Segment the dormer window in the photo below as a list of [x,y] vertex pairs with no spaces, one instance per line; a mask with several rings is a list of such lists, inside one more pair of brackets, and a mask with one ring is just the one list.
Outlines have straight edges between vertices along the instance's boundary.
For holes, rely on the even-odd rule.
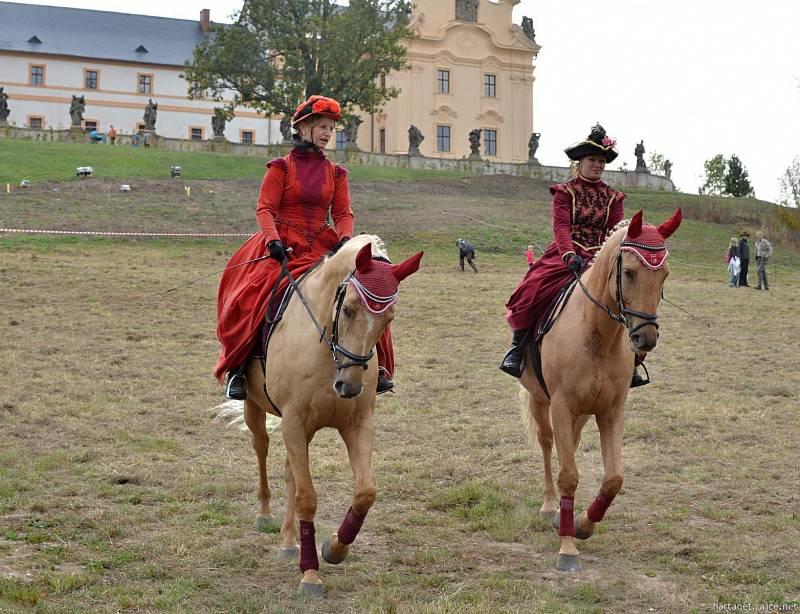
[[140,45],[135,51],[135,52],[140,53],[149,53],[149,51],[142,45]]
[[26,41],[30,44],[41,44],[42,41],[35,35]]

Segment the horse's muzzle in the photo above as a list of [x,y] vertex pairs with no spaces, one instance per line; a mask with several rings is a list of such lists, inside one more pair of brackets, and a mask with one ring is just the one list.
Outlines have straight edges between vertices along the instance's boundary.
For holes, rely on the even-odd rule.
[[356,384],[350,384],[343,380],[334,380],[333,387],[336,393],[339,397],[347,399],[354,398],[360,395],[363,389],[363,384],[360,383]]
[[655,348],[659,337],[658,330],[653,326],[647,326],[637,330],[629,335],[632,350],[636,352],[648,352]]

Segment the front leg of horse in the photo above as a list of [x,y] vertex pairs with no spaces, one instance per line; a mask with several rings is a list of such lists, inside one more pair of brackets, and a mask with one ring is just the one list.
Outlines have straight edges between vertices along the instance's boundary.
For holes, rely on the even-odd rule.
[[354,542],[374,501],[376,493],[370,464],[373,444],[373,427],[370,419],[367,423],[357,428],[343,432],[342,435],[347,447],[355,482],[354,493],[351,506],[337,531],[332,534],[322,545],[322,555],[325,561],[331,564],[338,564],[344,561],[348,554],[350,545]]
[[575,537],[574,514],[574,500],[578,482],[578,473],[575,461],[575,453],[573,431],[573,420],[567,407],[562,406],[558,408],[553,406],[553,427],[560,468],[557,481],[559,490],[561,494],[558,533],[561,543],[556,564],[557,570],[562,571],[576,572],[582,570],[579,553],[574,542]]
[[300,593],[313,598],[320,598],[324,596],[324,590],[319,574],[319,564],[316,546],[314,518],[317,506],[317,497],[310,475],[308,456],[308,440],[301,425],[292,425],[284,418],[283,431],[287,456],[294,482],[296,514],[299,522],[300,532],[300,551],[299,568],[303,575],[299,588]]
[[575,528],[575,537],[579,539],[587,539],[594,533],[597,523],[603,520],[605,513],[621,489],[623,482],[621,454],[622,448],[624,424],[621,410],[613,413],[610,418],[598,418],[597,423],[601,441],[601,448],[604,465],[604,478],[601,488],[592,504],[576,519]]
[[257,494],[259,508],[255,520],[255,528],[259,530],[274,531],[278,525],[270,507],[271,493],[268,483],[266,462],[269,448],[269,440],[265,424],[265,412],[248,399],[244,403],[244,416],[245,422],[252,434],[252,445],[256,454],[259,473],[259,483]]
[[283,526],[281,528],[281,545],[278,556],[283,559],[293,559],[298,557],[299,549],[297,545],[295,521],[296,509],[295,502],[296,492],[294,479],[288,457],[285,461],[286,506]]

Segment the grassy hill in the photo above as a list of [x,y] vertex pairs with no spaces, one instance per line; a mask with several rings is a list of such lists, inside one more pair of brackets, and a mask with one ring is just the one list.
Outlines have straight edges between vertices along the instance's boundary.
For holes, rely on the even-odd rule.
[[[654,383],[631,392],[625,407],[624,486],[594,538],[579,544],[585,569],[580,575],[554,572],[558,538],[537,512],[542,500],[542,457],[519,423],[517,383],[496,368],[509,340],[502,305],[526,269],[522,249],[532,239],[544,245],[550,240],[550,195],[546,183],[506,176],[432,178],[410,172],[399,181],[377,180],[376,169],[353,167],[352,196],[359,230],[381,233],[395,259],[425,249],[421,270],[403,283],[394,324],[397,392],[377,401],[373,468],[378,496],[347,563],[321,567],[329,597],[319,604],[297,599],[297,562],[278,560],[279,535],[253,529],[257,468],[248,435],[210,420],[222,394],[211,373],[219,348],[215,333],[217,272],[242,239],[118,239],[0,234],[0,336],[7,375],[0,384],[0,612],[322,612],[413,613],[522,612],[597,614],[604,612],[707,612],[745,604],[800,604],[800,561],[791,545],[800,542],[797,469],[799,357],[796,330],[800,253],[779,244],[769,293],[728,289],[723,254],[730,238],[744,224],[752,230],[776,210],[759,201],[631,191],[627,213],[644,207],[646,220],[659,222],[681,205],[689,218],[669,242],[671,273],[665,296],[700,317],[702,322],[663,302],[659,310],[661,340],[647,360]],[[87,153],[119,156],[116,167],[141,174],[77,181],[68,174],[76,148],[0,141],[0,172],[16,178],[34,159],[62,166],[62,176],[43,165],[31,189],[0,193],[0,227],[183,232],[251,232],[263,160],[185,154],[184,168],[202,169],[208,178],[164,179],[169,158],[148,167],[163,152],[89,147]],[[339,434],[327,428],[316,436],[309,452],[318,500],[317,541],[334,531],[350,503],[353,478]],[[590,421],[578,452],[577,509],[584,509],[596,493],[603,474],[598,428]],[[275,515],[283,518],[283,440],[277,431],[270,435],[269,477]],[[454,241],[462,235],[477,244],[479,274],[459,272]],[[167,295],[163,291],[187,280],[196,280]],[[123,177],[134,191],[116,191]]]

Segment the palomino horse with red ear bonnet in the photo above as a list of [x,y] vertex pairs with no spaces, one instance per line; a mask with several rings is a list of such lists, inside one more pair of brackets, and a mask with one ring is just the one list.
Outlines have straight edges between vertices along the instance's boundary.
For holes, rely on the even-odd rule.
[[[556,566],[560,571],[580,571],[581,565],[574,539],[588,539],[623,484],[621,459],[624,427],[624,408],[634,367],[635,353],[652,351],[658,340],[657,307],[662,296],[662,288],[669,271],[665,241],[680,225],[681,213],[679,208],[672,217],[658,227],[643,223],[641,210],[627,223],[621,222],[609,236],[589,268],[580,278],[581,289],[573,292],[547,334],[541,338],[541,370],[545,387],[540,384],[529,360],[521,379],[522,416],[538,439],[544,458],[544,499],[540,514],[557,521],[561,545]],[[574,515],[574,500],[579,478],[574,456],[582,429],[593,414],[598,425],[604,469],[604,477],[599,493],[584,513]],[[560,511],[556,500],[551,465],[554,439],[560,466],[557,482],[560,495]]]
[[255,520],[258,527],[278,526],[271,510],[266,466],[269,438],[265,426],[266,413],[282,417],[282,432],[285,448],[286,511],[281,530],[282,544],[279,555],[286,558],[297,556],[296,515],[300,526],[300,548],[301,592],[317,597],[323,594],[316,546],[314,522],[318,498],[310,475],[308,447],[315,433],[323,427],[337,428],[346,445],[355,481],[351,506],[339,528],[322,545],[323,559],[336,565],[344,560],[375,498],[376,491],[370,467],[374,432],[373,419],[378,371],[374,348],[381,334],[394,318],[400,281],[419,269],[422,251],[397,265],[389,263],[378,236],[360,235],[350,240],[335,254],[329,256],[295,284],[295,300],[290,300],[280,320],[272,329],[265,365],[252,360],[247,375],[247,399],[244,404],[244,420],[251,432],[259,470],[259,511]]

